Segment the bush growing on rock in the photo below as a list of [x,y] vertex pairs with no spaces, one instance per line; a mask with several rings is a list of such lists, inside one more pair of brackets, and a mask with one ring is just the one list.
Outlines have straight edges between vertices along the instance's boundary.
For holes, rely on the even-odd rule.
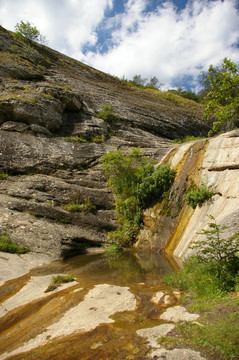
[[114,111],[113,106],[109,105],[102,105],[100,110],[96,113],[97,118],[100,118],[106,121],[112,122],[113,121],[120,120],[120,119],[119,115],[115,114]]
[[142,210],[156,199],[162,199],[163,193],[168,190],[172,183],[174,178],[174,172],[167,166],[160,166],[154,170],[154,162],[147,157],[143,155],[140,149],[136,148],[126,155],[121,150],[115,151],[111,151],[103,156],[102,165],[105,172],[109,178],[108,182],[116,197],[115,207],[118,215],[117,220],[119,225],[118,229],[110,234],[110,238],[115,242],[123,246],[131,246],[135,239],[141,222]]
[[193,187],[187,192],[186,197],[186,202],[192,206],[195,209],[197,205],[201,206],[202,204],[211,198],[214,194],[214,192],[208,189],[208,187],[204,184],[202,184],[199,188],[196,186]]
[[163,195],[169,188],[173,181],[175,176],[175,172],[167,165],[163,165],[156,168],[151,175],[147,177],[138,185],[137,190],[137,195],[140,205],[140,206],[144,208],[154,201],[154,199],[161,199]]
[[86,211],[91,212],[95,212],[96,210],[96,206],[92,204],[92,203],[89,198],[84,202],[80,202],[78,199],[74,202],[64,205],[64,207],[67,211],[72,212],[84,212]]

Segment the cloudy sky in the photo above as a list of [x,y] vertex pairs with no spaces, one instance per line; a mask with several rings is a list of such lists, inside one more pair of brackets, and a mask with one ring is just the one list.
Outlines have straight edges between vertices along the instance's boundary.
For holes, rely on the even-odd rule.
[[239,64],[239,0],[84,0],[0,0],[0,25],[10,30],[14,30],[16,23],[22,20],[32,22],[48,40],[49,46],[55,49],[107,73],[130,79],[136,74],[140,74],[143,78],[157,77],[161,83],[165,84],[164,88],[183,86],[190,86],[193,90],[197,90],[197,79],[199,72],[207,70],[210,64],[217,65],[225,56]]

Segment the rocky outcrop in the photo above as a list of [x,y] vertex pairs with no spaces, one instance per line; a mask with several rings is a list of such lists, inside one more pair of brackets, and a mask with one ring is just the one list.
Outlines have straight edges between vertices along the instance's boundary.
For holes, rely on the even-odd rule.
[[[103,153],[113,148],[112,139],[103,144],[72,142],[63,138],[38,137],[28,134],[9,131],[0,131],[0,160],[1,173],[8,173],[8,177],[0,182],[0,194],[1,208],[0,213],[1,233],[9,233],[11,239],[19,244],[26,244],[32,251],[43,252],[65,257],[73,252],[82,250],[89,242],[94,244],[107,240],[107,232],[115,228],[114,213],[113,209],[114,199],[107,186],[106,179],[101,169],[100,160]],[[155,137],[153,144],[144,149],[158,160],[171,146],[169,142]],[[90,209],[79,212],[72,212],[67,209],[66,205],[77,203],[83,204],[89,201],[92,205],[92,212]],[[121,145],[127,145],[122,136],[120,140]]]
[[234,131],[223,134],[210,140],[202,164],[201,181],[205,182],[214,190],[215,194],[211,200],[207,202],[202,206],[195,209],[181,238],[173,251],[173,254],[183,259],[187,257],[192,250],[189,249],[190,242],[202,239],[203,235],[198,234],[202,229],[206,229],[210,220],[207,215],[212,215],[219,224],[228,226],[228,229],[224,236],[228,237],[239,231],[239,184],[238,180],[239,176],[239,130]]
[[[133,147],[141,146],[146,154],[159,162],[174,146],[169,139],[193,135],[206,134],[209,128],[201,121],[202,107],[194,102],[175,97],[168,97],[163,93],[134,88],[115,78],[100,72],[44,46],[26,39],[20,38],[0,27],[0,174],[4,174],[0,183],[0,234],[8,233],[11,239],[18,243],[29,246],[31,250],[64,256],[81,249],[89,243],[107,241],[107,232],[115,228],[114,199],[108,188],[100,164],[102,154],[112,149],[123,148],[128,151]],[[98,118],[97,112],[103,104],[111,105],[118,116],[110,120]],[[84,211],[72,212],[67,205],[76,203],[81,204],[87,203],[93,205]]]
[[[164,251],[180,258],[184,259],[191,253],[190,244],[201,239],[204,235],[199,234],[202,230],[207,228],[207,225],[210,221],[207,215],[212,215],[218,224],[229,227],[224,235],[228,237],[239,231],[239,185],[238,181],[239,173],[239,131],[235,130],[210,139],[193,143],[189,143],[181,146],[167,159],[177,171],[176,179],[166,199],[161,203],[150,208],[145,211],[144,220],[145,225],[139,236],[137,245],[136,246],[141,249],[150,248],[155,251]],[[187,190],[193,183],[199,185],[203,183],[207,185],[215,194],[211,199],[200,206],[198,205],[195,210],[185,202],[185,198]]]

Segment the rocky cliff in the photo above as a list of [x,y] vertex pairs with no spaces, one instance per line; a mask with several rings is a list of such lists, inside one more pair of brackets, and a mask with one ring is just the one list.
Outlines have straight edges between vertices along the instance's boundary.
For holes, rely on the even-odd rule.
[[[17,38],[13,34],[0,27],[0,171],[2,179],[0,183],[0,234],[8,233],[13,241],[29,246],[33,251],[46,252],[59,256],[66,255],[82,247],[84,243],[106,241],[108,231],[116,227],[113,209],[114,199],[108,188],[100,164],[102,154],[114,148],[123,148],[128,149],[138,146],[142,147],[145,153],[159,162],[169,152],[175,147],[170,140],[174,138],[182,138],[187,135],[204,135],[209,131],[208,127],[202,120],[202,106],[179,97],[152,90],[137,89],[113,77],[98,71],[40,44]],[[96,116],[100,106],[105,104],[113,106],[115,113],[119,116],[113,121],[107,121]],[[71,212],[67,206],[76,203],[93,205],[80,212]]]
[[[202,240],[203,235],[198,234],[203,230],[207,228],[207,224],[211,221],[207,215],[211,215],[215,218],[217,223],[228,227],[225,236],[230,236],[239,231],[239,131],[238,129],[210,139],[193,142],[182,145],[167,158],[171,165],[177,172],[175,181],[167,197],[162,203],[158,203],[144,212],[144,227],[140,234],[137,247],[143,249],[150,248],[154,251],[164,251],[181,259],[185,259],[192,251],[189,247],[193,241]],[[214,196],[208,201],[193,209],[185,200],[187,190],[192,183],[199,185],[203,183],[214,192]]]

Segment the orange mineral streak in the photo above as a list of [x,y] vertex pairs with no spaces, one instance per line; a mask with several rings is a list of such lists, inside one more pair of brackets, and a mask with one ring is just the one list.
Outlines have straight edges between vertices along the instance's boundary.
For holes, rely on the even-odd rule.
[[[179,187],[184,186],[183,182],[187,184],[187,189],[193,183],[199,186],[201,175],[202,163],[207,146],[207,142],[203,141],[199,141],[192,145],[192,146],[179,164],[177,168],[177,174],[175,182]],[[192,207],[188,205],[185,201],[185,193],[184,195],[184,199],[182,204],[182,208],[177,219],[177,224],[171,238],[168,242],[165,247],[165,253],[173,255],[174,251],[176,247],[180,241],[186,229],[192,215],[194,211]]]
[[[193,184],[199,185],[200,183],[201,170],[202,162],[207,145],[207,141],[203,140],[192,143],[189,147],[187,151],[183,153],[181,158],[175,168],[176,174],[174,182],[167,194],[165,194],[163,201],[157,203],[152,207],[146,210],[144,214],[144,226],[138,237],[136,248],[141,249],[145,249],[150,248],[151,251],[158,252],[164,252],[167,254],[172,255],[176,246],[180,240],[193,213],[193,209],[187,205],[185,200],[187,191]],[[163,164],[171,164],[174,156],[180,148],[174,149],[163,159]]]

